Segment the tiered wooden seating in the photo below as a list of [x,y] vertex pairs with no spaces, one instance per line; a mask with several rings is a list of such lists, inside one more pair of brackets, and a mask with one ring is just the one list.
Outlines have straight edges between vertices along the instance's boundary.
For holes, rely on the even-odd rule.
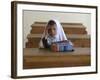
[[90,35],[87,35],[86,27],[83,24],[79,23],[61,23],[68,39],[72,41],[74,45],[75,49],[75,51],[73,52],[53,52],[49,50],[43,49],[38,49],[38,45],[41,38],[41,36],[47,23],[45,22],[36,22],[30,26],[33,28],[31,29],[30,34],[27,35],[28,42],[26,42],[26,48],[22,49],[24,50],[23,67],[24,69],[39,68],[43,68],[60,67],[67,67],[84,66],[89,66],[91,65],[90,52],[90,45],[91,47],[90,42],[91,44],[90,39]]
[[[90,47],[90,37],[91,36],[87,35],[86,27],[84,27],[84,25],[80,23],[62,23],[63,28],[64,30],[67,35],[65,35],[69,38],[68,39],[72,41],[76,48],[77,47]],[[26,48],[37,48],[40,40],[41,38],[41,34],[43,34],[44,29],[46,25],[46,23],[44,22],[35,22],[35,23],[31,25],[32,29],[30,33],[27,37],[28,38],[28,42],[26,42]]]
[[[90,36],[88,35],[78,35],[74,34],[76,35],[67,35],[68,39],[72,41],[74,43],[74,47],[90,47]],[[37,48],[39,46],[39,42],[41,38],[41,34],[30,34],[26,37],[28,38],[28,42],[26,43],[26,47],[29,48],[34,48],[32,47]]]

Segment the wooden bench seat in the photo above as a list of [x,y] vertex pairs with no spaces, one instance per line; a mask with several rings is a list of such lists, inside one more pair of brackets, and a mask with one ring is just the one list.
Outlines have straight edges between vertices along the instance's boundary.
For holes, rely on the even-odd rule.
[[[90,35],[78,35],[72,34],[68,34],[67,36],[69,40],[71,40],[75,47],[90,47]],[[40,34],[30,34],[26,37],[28,38],[28,42],[26,44],[26,48],[37,48],[39,46],[39,42],[41,38],[42,35]]]
[[24,61],[23,68],[25,69],[40,68],[45,68],[60,67],[68,67],[83,66],[87,66],[91,65],[90,58],[91,60],[90,55],[90,48],[75,48],[75,51],[73,52],[53,52],[49,50],[44,49],[32,48],[24,48],[24,56],[23,63]]
[[[65,33],[70,34],[87,34],[86,27],[83,27],[85,26],[81,23],[62,23],[62,26],[65,32]],[[39,34],[43,33],[44,30],[46,25],[46,22],[42,22],[38,23],[40,22],[36,22],[31,25],[32,28],[31,33],[34,34]]]

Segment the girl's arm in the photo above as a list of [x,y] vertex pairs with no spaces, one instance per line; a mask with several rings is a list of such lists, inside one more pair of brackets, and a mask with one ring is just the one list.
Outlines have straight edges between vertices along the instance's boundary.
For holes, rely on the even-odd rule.
[[43,38],[42,41],[45,48],[50,48],[50,46],[47,42],[47,39]]

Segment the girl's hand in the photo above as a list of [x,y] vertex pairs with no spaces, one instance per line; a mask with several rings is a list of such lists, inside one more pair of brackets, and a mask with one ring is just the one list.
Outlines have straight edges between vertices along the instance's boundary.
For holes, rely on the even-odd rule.
[[47,27],[44,32],[44,36],[45,38],[48,33]]
[[57,45],[55,44],[51,44],[51,50],[56,52],[57,50]]

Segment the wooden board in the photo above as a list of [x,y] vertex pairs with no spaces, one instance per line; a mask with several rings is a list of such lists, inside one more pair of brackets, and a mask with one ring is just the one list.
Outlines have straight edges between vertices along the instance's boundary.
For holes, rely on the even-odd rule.
[[[67,38],[72,41],[72,42],[74,45],[74,47],[90,47],[90,35],[67,35]],[[26,37],[28,38],[28,42],[26,44],[26,48],[37,48],[39,45],[40,40],[42,35],[40,34],[30,34]]]
[[24,60],[23,58],[24,62],[23,67],[25,69],[40,68],[45,68],[60,67],[68,67],[83,66],[89,66],[91,64],[90,57],[90,48],[75,48],[75,51],[73,52],[53,52],[49,50],[42,49],[42,50],[35,48],[25,48],[24,51]]

